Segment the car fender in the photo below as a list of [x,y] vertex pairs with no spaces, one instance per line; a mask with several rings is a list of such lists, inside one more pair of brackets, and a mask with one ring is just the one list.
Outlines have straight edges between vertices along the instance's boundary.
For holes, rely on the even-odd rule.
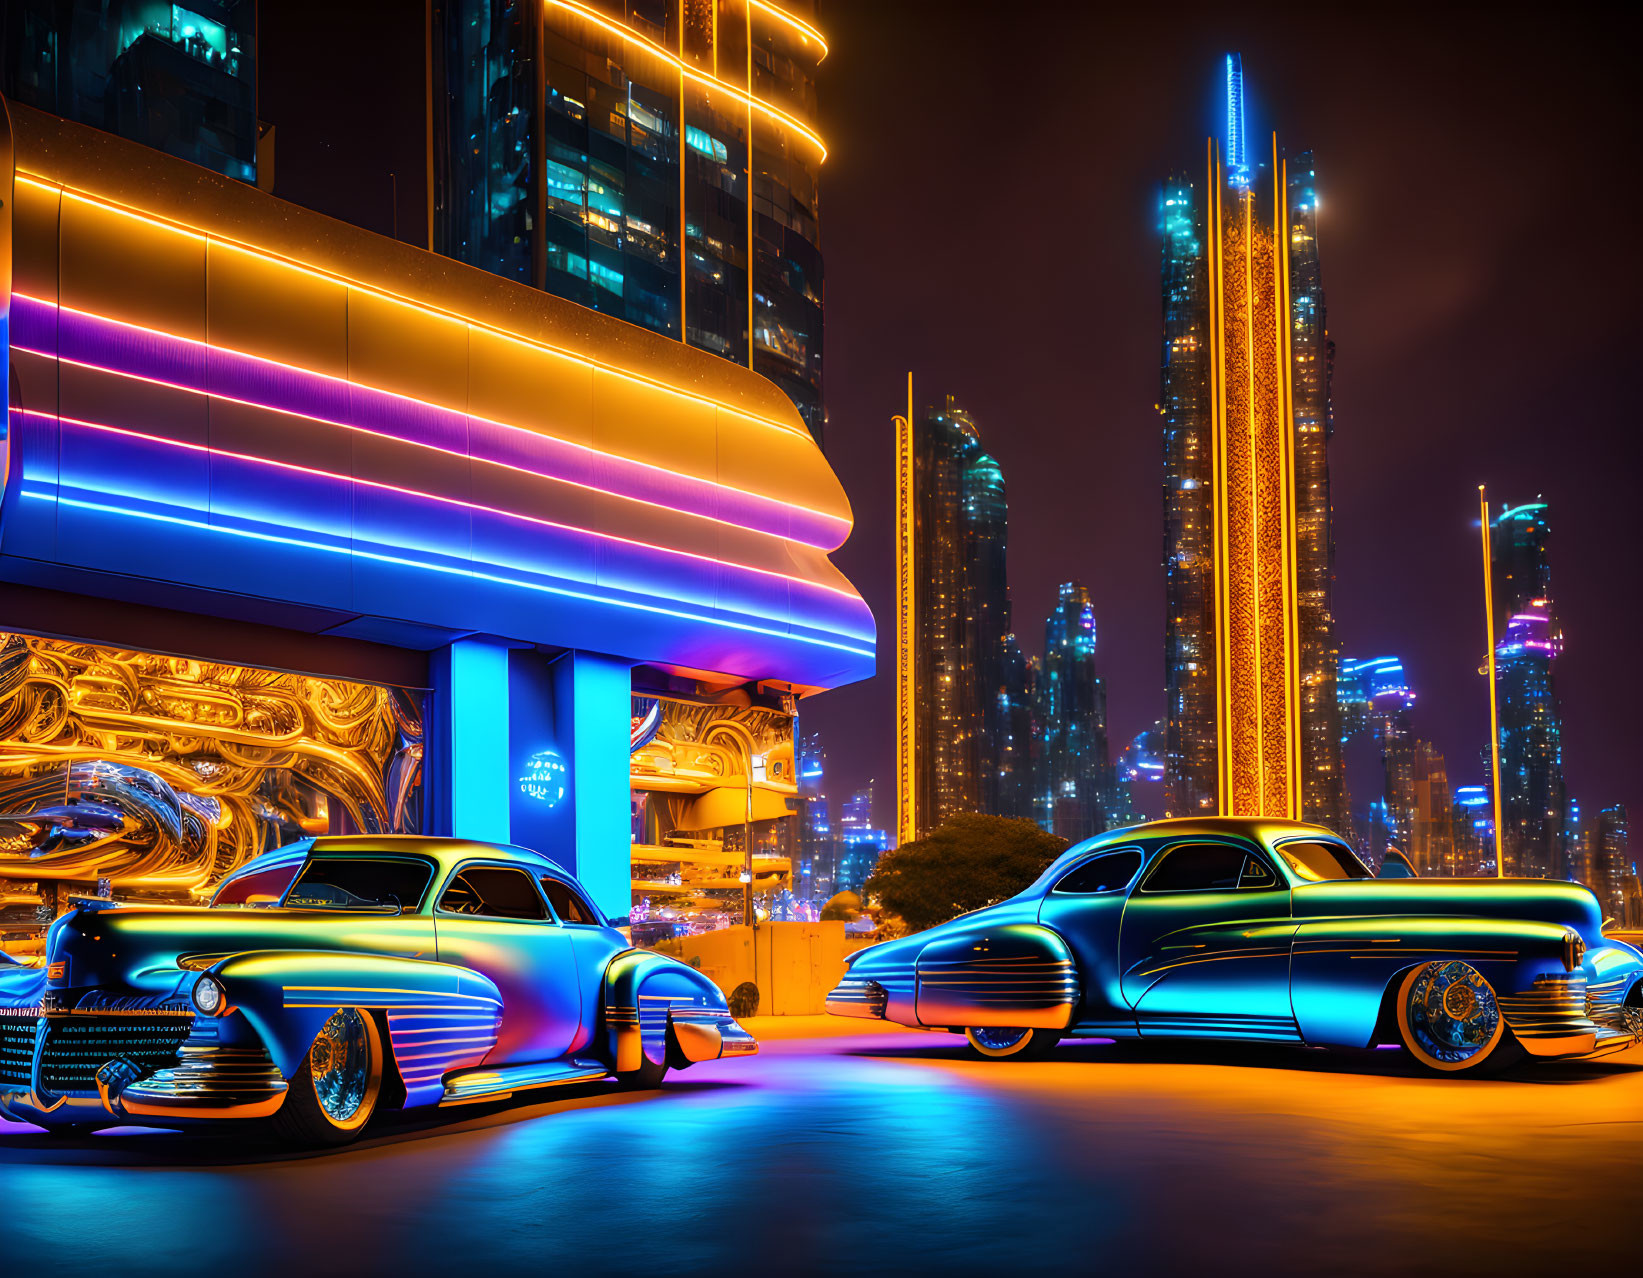
[[1303,1040],[1317,1046],[1371,1047],[1389,988],[1410,969],[1435,961],[1459,960],[1476,968],[1501,997],[1526,992],[1539,976],[1565,974],[1565,943],[1573,929],[1562,924],[1448,916],[1406,916],[1389,915],[1330,919],[1301,923],[1294,936],[1291,961],[1291,1003]]
[[504,1008],[495,983],[475,970],[436,961],[330,951],[261,950],[237,953],[218,960],[203,973],[220,981],[226,997],[227,1018],[240,1017],[257,1035],[283,1077],[295,1075],[324,1024],[339,1007],[365,1008],[381,1017],[387,1028],[387,1046],[406,1086],[408,1106],[439,1099],[444,1073],[482,1063],[495,1044]]
[[603,983],[602,1042],[605,1058],[616,1072],[627,1073],[641,1068],[643,1058],[677,1068],[720,1055],[720,1028],[734,1025],[723,991],[700,971],[672,957],[645,950],[631,949],[618,953],[608,965]]
[[1037,923],[1007,923],[983,920],[970,926],[949,927],[920,950],[915,966],[916,981],[915,1006],[918,1023],[934,1027],[965,1027],[1006,1026],[1058,1030],[1068,1028],[1081,998],[1080,980],[1071,951],[1058,933]]

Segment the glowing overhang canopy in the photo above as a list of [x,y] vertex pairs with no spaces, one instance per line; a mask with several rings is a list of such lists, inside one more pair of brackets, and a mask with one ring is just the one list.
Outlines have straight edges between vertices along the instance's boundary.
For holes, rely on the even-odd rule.
[[522,286],[335,222],[126,141],[22,108],[15,110],[18,165],[14,218],[13,362],[23,383],[11,427],[29,438],[17,504],[0,533],[0,561],[20,555],[84,572],[174,578],[164,586],[255,594],[325,614],[311,627],[432,647],[440,634],[477,631],[809,689],[860,678],[872,669],[873,624],[863,602],[825,557],[850,529],[849,502],[785,395],[750,371]]

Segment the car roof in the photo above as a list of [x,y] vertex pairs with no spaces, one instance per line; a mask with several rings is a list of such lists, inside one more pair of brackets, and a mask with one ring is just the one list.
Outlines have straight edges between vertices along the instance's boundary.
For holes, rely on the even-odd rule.
[[1105,832],[1075,844],[1057,858],[1033,886],[1037,887],[1058,876],[1070,864],[1093,851],[1164,838],[1229,836],[1253,840],[1269,848],[1276,842],[1295,837],[1325,837],[1339,844],[1347,841],[1325,826],[1278,818],[1241,816],[1205,815],[1163,819]]
[[304,860],[309,856],[354,852],[400,853],[427,857],[437,863],[441,877],[457,864],[476,859],[515,863],[530,869],[548,869],[574,882],[574,877],[554,860],[532,850],[517,846],[435,836],[392,834],[373,835],[357,834],[321,836],[298,841],[255,857],[233,872],[228,879]]

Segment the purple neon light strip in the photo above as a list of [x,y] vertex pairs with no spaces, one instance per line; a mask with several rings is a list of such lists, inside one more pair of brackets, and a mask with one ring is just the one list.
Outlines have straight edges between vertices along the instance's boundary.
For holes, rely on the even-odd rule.
[[[390,502],[404,498],[433,518],[420,523],[430,534],[440,527],[439,507],[463,511],[475,518],[499,519],[521,531],[530,527],[535,534],[520,541],[515,533],[503,538],[516,555],[536,556],[538,563],[496,561],[496,566],[578,582],[585,588],[632,596],[665,598],[683,605],[720,610],[788,628],[796,638],[808,633],[871,643],[873,636],[855,628],[866,608],[858,598],[819,583],[618,538],[596,552],[589,546],[599,535],[502,510],[338,474],[27,409],[11,409],[14,422],[32,419],[56,425],[60,430],[90,432],[107,440],[97,451],[113,469],[105,474],[70,474],[64,468],[56,482],[93,496],[148,503],[150,499],[125,490],[120,481],[149,470],[129,448],[158,448],[213,459],[211,464],[250,469],[269,478],[253,482],[252,489],[275,501],[289,498],[289,490],[273,477],[284,474],[289,481],[338,484],[351,491],[356,483]],[[303,529],[340,547],[359,537],[383,546],[403,543],[350,521],[346,527]],[[591,553],[599,554],[598,580],[584,577],[574,566]],[[429,544],[413,548],[441,559],[462,558],[458,550]],[[724,571],[744,574],[741,583],[717,578]],[[223,511],[232,518],[268,521],[261,516]],[[789,592],[807,587],[815,589],[803,602]],[[348,519],[357,521],[361,512],[350,503]],[[173,466],[166,470],[175,477],[186,473]],[[181,494],[159,498],[166,505]],[[62,465],[67,468],[71,454],[64,452]],[[290,515],[272,515],[275,524]]]
[[839,546],[850,525],[845,519],[585,447],[529,430],[265,359],[214,347],[15,293],[12,297],[13,346],[52,358],[58,358],[392,438],[520,470],[829,550]]
[[[691,561],[708,569],[745,573],[753,580],[766,579],[780,583],[783,588],[836,596],[853,604],[861,602],[854,592],[796,575],[578,527],[478,503],[368,479],[167,438],[106,423],[87,421],[32,409],[13,408],[12,416],[36,418],[63,426],[102,432],[150,445],[193,452],[233,462],[281,470],[291,474],[347,484],[355,484],[434,505],[441,505],[536,527],[579,540],[584,539],[610,543],[618,550],[654,554],[662,562]],[[855,633],[856,638],[871,638]]]

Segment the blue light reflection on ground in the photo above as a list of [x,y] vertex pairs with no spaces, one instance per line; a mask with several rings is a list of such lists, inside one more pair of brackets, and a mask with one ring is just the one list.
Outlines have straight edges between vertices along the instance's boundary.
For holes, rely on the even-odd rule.
[[1577,1238],[1584,1268],[1622,1266],[1636,1250],[1629,1229],[1592,1230],[1592,1220],[1628,1221],[1643,1213],[1643,1053],[1468,1082],[1425,1076],[1400,1053],[1341,1054],[1249,1045],[1064,1043],[1047,1062],[972,1062],[950,1035],[864,1032],[818,1021],[806,1030],[754,1022],[765,1038],[760,1057],[700,1065],[657,1094],[586,1088],[538,1104],[483,1108],[388,1124],[355,1150],[307,1156],[145,1132],[61,1142],[14,1127],[0,1128],[0,1275],[87,1272],[175,1276],[199,1271],[305,1278],[334,1273],[889,1273],[992,1274],[1034,1271],[1331,1273],[1556,1271]]
[[[93,1271],[167,1275],[216,1267],[301,1273],[354,1267],[426,1273],[436,1258],[481,1257],[494,1273],[553,1269],[548,1258],[575,1256],[590,1269],[679,1271],[721,1266],[730,1255],[872,1267],[912,1245],[923,1266],[968,1268],[981,1255],[1014,1251],[999,1234],[1001,1218],[1052,1250],[1075,1249],[1123,1206],[1120,1185],[1082,1186],[1090,1201],[1076,1213],[1066,1211],[1065,1175],[1038,1132],[999,1097],[954,1075],[907,1068],[905,1061],[798,1053],[776,1043],[763,1058],[699,1066],[658,1094],[616,1098],[597,1090],[542,1117],[457,1134],[434,1132],[366,1149],[296,1158],[261,1149],[265,1161],[216,1166],[235,1154],[222,1140],[186,1143],[171,1135],[127,1129],[72,1143],[27,1140],[23,1127],[0,1128],[0,1189],[9,1268]],[[104,1157],[135,1165],[96,1166]],[[249,1257],[242,1236],[257,1240]]]

